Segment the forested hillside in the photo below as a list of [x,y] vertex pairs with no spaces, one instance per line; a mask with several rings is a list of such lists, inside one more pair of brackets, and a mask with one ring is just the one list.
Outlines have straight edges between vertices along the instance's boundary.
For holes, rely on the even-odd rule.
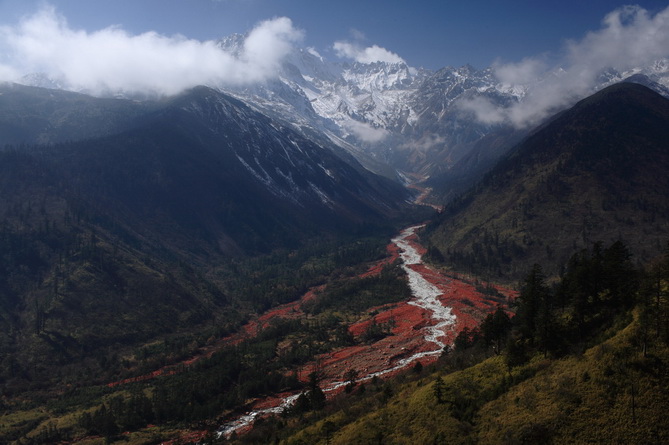
[[669,221],[669,181],[665,173],[669,169],[669,101],[640,84],[623,83],[607,88],[584,100],[537,129],[495,166],[477,185],[448,204],[439,219],[430,226],[433,260],[442,260],[462,270],[493,277],[517,280],[535,262],[543,264],[547,274],[555,277],[574,251],[598,241],[609,243],[619,239],[625,241],[638,260],[648,260],[660,253],[664,245]]

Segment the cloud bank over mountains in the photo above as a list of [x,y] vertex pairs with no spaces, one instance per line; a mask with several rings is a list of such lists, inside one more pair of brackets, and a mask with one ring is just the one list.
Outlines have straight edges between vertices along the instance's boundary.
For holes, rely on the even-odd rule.
[[517,63],[497,63],[493,67],[496,76],[503,86],[523,85],[526,90],[523,100],[506,108],[498,108],[484,98],[476,98],[460,103],[463,109],[473,112],[481,122],[492,124],[505,123],[520,127],[534,125],[549,115],[594,92],[594,88],[599,84],[598,77],[609,68],[624,72],[634,68],[647,66],[660,59],[669,57],[669,7],[651,17],[648,11],[638,6],[626,6],[613,11],[604,17],[601,30],[588,33],[584,38],[567,42],[561,59],[557,65],[549,65],[544,55],[525,59]]
[[[17,24],[0,26],[0,81],[20,81],[25,74],[41,73],[56,81],[63,88],[98,95],[108,95],[116,93],[170,95],[199,84],[214,86],[241,86],[265,81],[278,75],[280,65],[285,57],[305,40],[305,33],[294,25],[290,18],[280,17],[261,22],[245,35],[242,47],[234,54],[223,49],[217,41],[200,41],[178,35],[167,36],[152,32],[134,35],[116,25],[92,32],[75,29],[48,3],[34,14],[26,17]],[[669,58],[669,8],[653,15],[639,6],[624,6],[604,16],[601,29],[589,33],[580,39],[566,42],[557,63],[549,63],[547,54],[531,57],[512,63],[495,63],[493,69],[501,88],[522,88],[525,94],[520,102],[501,108],[481,97],[461,102],[460,107],[487,124],[509,124],[519,127],[532,125],[556,111],[593,92],[602,71],[609,68],[623,72],[635,67],[646,66],[659,59]],[[401,56],[377,45],[364,44],[365,38],[361,31],[352,30],[352,39],[335,42],[331,48],[337,57],[363,63],[382,62],[396,63],[405,62]],[[350,130],[365,136],[366,140],[382,140],[387,134],[376,129],[362,126]]]
[[334,43],[333,48],[339,58],[349,58],[361,63],[387,62],[388,63],[405,63],[405,61],[398,55],[384,48],[374,45],[365,48],[357,44],[344,41],[338,41]]
[[[116,93],[146,93],[162,95],[174,94],[195,85],[246,85],[264,81],[277,75],[280,63],[304,38],[304,32],[294,26],[290,18],[280,17],[261,22],[246,35],[241,53],[232,54],[225,51],[214,41],[199,41],[180,36],[165,36],[154,32],[132,35],[116,25],[93,32],[72,29],[65,18],[59,14],[53,6],[48,5],[15,25],[0,26],[0,81],[18,81],[26,74],[41,73],[56,81],[65,88],[100,95]],[[337,42],[334,47],[338,55],[365,63],[380,61],[394,62],[403,61],[400,57],[376,45],[367,48],[344,42]]]
[[223,51],[215,41],[198,41],[179,36],[164,36],[151,31],[134,36],[115,26],[92,32],[71,29],[66,20],[50,6],[46,6],[37,13],[22,20],[17,26],[0,26],[0,80],[15,81],[29,73],[43,73],[59,82],[67,89],[81,90],[95,94],[107,94],[116,92],[174,94],[198,84],[243,84],[259,82],[274,76],[281,61],[303,39],[304,33],[293,25],[290,19],[283,17],[261,22],[247,34],[241,53],[234,55]]

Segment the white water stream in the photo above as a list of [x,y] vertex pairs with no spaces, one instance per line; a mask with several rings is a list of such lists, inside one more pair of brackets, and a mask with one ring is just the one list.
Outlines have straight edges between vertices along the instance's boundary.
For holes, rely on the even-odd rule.
[[[456,318],[449,307],[445,307],[437,298],[443,293],[418,272],[408,266],[422,264],[422,257],[408,240],[423,224],[407,228],[391,241],[399,248],[402,261],[402,266],[408,277],[409,286],[414,298],[407,303],[426,310],[431,313],[431,318],[437,322],[434,326],[423,327],[425,340],[436,345],[434,350],[417,353],[400,360],[392,367],[365,376],[356,380],[361,383],[408,367],[411,363],[424,357],[442,354],[445,343],[439,339],[444,336],[447,328],[455,323]],[[284,410],[292,405],[299,396],[299,393],[285,398],[279,406],[250,412],[233,421],[224,424],[217,432],[218,437],[224,436],[228,437],[235,432],[252,424],[257,418],[272,414],[279,414]],[[322,390],[327,393],[345,386],[348,382],[343,381],[332,383]]]

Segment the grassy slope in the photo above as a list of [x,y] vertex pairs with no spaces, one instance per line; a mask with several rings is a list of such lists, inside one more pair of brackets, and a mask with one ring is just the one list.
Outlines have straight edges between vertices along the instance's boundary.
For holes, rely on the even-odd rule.
[[[669,408],[667,365],[669,361],[669,348],[662,346],[651,348],[645,358],[637,342],[639,335],[638,321],[634,320],[611,337],[580,354],[554,360],[536,356],[529,364],[515,368],[509,373],[502,357],[493,357],[475,366],[444,376],[446,403],[437,403],[434,394],[434,383],[438,373],[404,385],[385,404],[356,418],[346,414],[356,412],[355,404],[297,433],[282,442],[286,444],[327,443],[325,433],[328,428],[338,430],[329,437],[332,444],[430,444],[569,443],[666,443],[669,439],[669,421],[665,414]],[[632,390],[634,394],[634,418],[632,407]]]
[[505,443],[516,443],[520,441],[549,439],[547,443],[666,443],[669,439],[669,422],[664,414],[668,408],[666,363],[669,359],[669,349],[662,347],[653,348],[645,358],[636,342],[639,337],[638,322],[633,322],[611,338],[589,349],[581,356],[573,356],[551,362],[547,368],[528,381],[511,389],[501,397],[485,406],[481,411],[478,432],[480,443],[499,443],[501,437]]

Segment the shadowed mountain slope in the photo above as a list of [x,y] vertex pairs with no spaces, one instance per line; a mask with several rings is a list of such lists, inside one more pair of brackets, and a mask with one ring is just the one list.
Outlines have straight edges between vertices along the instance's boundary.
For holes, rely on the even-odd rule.
[[624,240],[639,260],[647,259],[658,253],[666,241],[669,227],[669,185],[669,100],[638,84],[622,83],[605,89],[555,117],[530,135],[490,171],[481,182],[447,206],[442,216],[430,229],[430,239],[445,259],[461,268],[485,270],[492,274],[515,278],[532,263],[541,262],[550,273],[556,273],[574,251],[598,241]]
[[[149,106],[125,101],[102,101],[68,93],[61,93],[33,88],[24,90],[26,103],[37,96],[54,109],[44,115],[56,116],[62,106],[63,128],[76,126],[76,117],[70,112],[73,100],[79,104],[86,128],[71,143],[58,136],[43,146],[28,138],[0,150],[0,383],[8,395],[74,380],[91,381],[120,369],[119,352],[173,335],[218,335],[242,320],[245,312],[299,297],[312,278],[330,269],[318,263],[297,278],[297,270],[290,270],[292,281],[278,285],[275,275],[263,283],[238,283],[245,261],[277,251],[284,252],[252,274],[255,278],[288,269],[289,255],[302,259],[314,254],[329,258],[329,249],[363,234],[392,232],[397,219],[407,214],[409,194],[399,185],[376,176],[224,94],[201,87]],[[22,124],[29,113],[15,114],[0,101],[0,111],[11,128],[36,129],[35,123]],[[133,125],[111,125],[115,131],[103,129],[109,113]],[[262,292],[252,286],[265,285]]]
[[159,106],[160,102],[150,101],[143,102],[115,99],[103,99],[66,91],[41,88],[9,83],[0,84],[0,134],[2,138],[2,144],[47,144],[110,135],[141,125],[142,116]]

